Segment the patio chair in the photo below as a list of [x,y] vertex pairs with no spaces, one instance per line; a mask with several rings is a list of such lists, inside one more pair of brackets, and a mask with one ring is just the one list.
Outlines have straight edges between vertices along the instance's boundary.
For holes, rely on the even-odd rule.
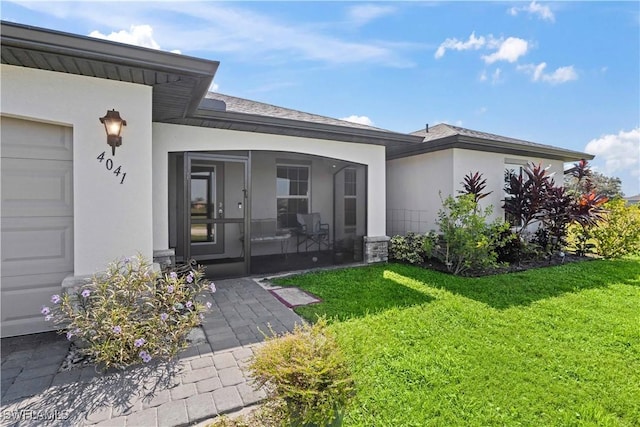
[[299,226],[296,231],[297,241],[297,252],[299,252],[300,247],[303,243],[306,251],[315,245],[319,246],[317,251],[321,251],[323,248],[330,249],[329,229],[329,224],[321,223],[321,217],[319,213],[312,213],[308,214],[297,214],[297,219]]

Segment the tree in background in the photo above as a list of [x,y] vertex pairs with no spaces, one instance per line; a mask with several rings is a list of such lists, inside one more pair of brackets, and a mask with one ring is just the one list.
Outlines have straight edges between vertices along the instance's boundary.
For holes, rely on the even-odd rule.
[[[601,195],[610,200],[616,198],[620,198],[624,196],[621,188],[622,183],[619,177],[609,177],[596,171],[591,170],[586,160],[582,160],[565,172],[564,179],[564,185],[568,192],[574,194],[582,194],[593,191],[597,194]],[[584,187],[588,184],[589,188]]]

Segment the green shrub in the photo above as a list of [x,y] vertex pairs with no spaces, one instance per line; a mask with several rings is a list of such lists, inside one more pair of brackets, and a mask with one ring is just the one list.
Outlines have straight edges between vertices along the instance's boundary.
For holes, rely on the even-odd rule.
[[527,252],[526,244],[522,238],[518,234],[511,230],[510,224],[506,222],[492,224],[489,231],[490,238],[493,243],[494,250],[496,253],[498,263],[512,263],[520,261]]
[[486,223],[487,217],[492,213],[492,208],[488,207],[483,211],[479,209],[473,194],[465,194],[456,198],[449,196],[443,203],[443,207],[438,213],[438,218],[436,222],[439,226],[440,236],[430,233],[425,241],[424,246],[426,253],[438,259],[445,264],[448,270],[454,274],[460,274],[469,269],[478,269],[493,268],[497,266],[497,254],[495,250],[495,236],[492,236],[491,230],[499,225]]
[[349,372],[346,361],[332,333],[328,330],[326,320],[321,318],[313,325],[296,326],[293,332],[280,336],[268,337],[265,344],[257,351],[248,368],[256,381],[256,387],[266,387],[270,404],[282,408],[282,413],[287,425],[298,426],[310,425],[325,426],[341,425],[343,412],[354,391],[354,384]]
[[425,236],[411,232],[410,232],[403,236],[398,235],[391,237],[389,245],[389,258],[394,261],[405,262],[418,265],[424,263],[427,254],[424,249],[424,242]]
[[568,228],[567,239],[567,249],[574,252],[577,256],[585,256],[588,254],[596,254],[596,246],[591,235],[591,227],[586,227],[577,223],[573,223]]
[[148,362],[154,359],[167,359],[175,356],[177,352],[186,346],[186,337],[190,330],[201,323],[205,311],[210,305],[197,300],[207,284],[214,293],[215,285],[202,279],[203,273],[201,268],[194,269],[186,268],[180,273],[167,270],[161,274],[153,271],[148,261],[140,256],[131,259],[127,258],[109,264],[106,272],[94,276],[91,283],[81,287],[76,293],[68,293],[62,296],[52,295],[53,308],[43,307],[42,312],[46,320],[54,322],[61,333],[66,333],[68,340],[79,340],[83,345],[81,350],[98,364],[108,368],[112,367],[121,368],[141,362]]
[[607,212],[604,216],[604,220],[590,230],[591,237],[595,246],[596,253],[606,258],[616,258],[631,254],[640,254],[640,205],[627,205],[623,199],[616,199],[608,202],[604,205]]

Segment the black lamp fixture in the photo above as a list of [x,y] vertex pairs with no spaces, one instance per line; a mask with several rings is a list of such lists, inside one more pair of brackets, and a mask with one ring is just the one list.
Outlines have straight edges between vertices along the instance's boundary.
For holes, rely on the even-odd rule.
[[126,120],[124,120],[120,117],[120,113],[113,109],[112,110],[108,110],[105,116],[100,118],[100,122],[104,124],[105,130],[107,134],[107,144],[112,147],[112,155],[115,156],[115,149],[122,144],[122,137],[120,136],[123,126],[126,126]]

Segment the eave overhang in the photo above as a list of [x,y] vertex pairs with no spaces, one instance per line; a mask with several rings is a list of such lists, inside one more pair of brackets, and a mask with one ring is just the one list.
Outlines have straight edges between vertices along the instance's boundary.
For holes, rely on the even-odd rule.
[[566,162],[577,161],[582,159],[591,160],[596,156],[585,153],[548,146],[519,144],[485,139],[459,135],[453,135],[443,138],[420,143],[415,145],[392,148],[387,151],[387,160],[390,160],[454,148],[521,156],[530,157],[541,157],[546,159],[559,160]]
[[199,109],[184,119],[164,120],[168,123],[242,131],[331,140],[347,142],[373,144],[399,148],[421,142],[422,138],[418,136],[392,132],[357,128],[320,123],[228,111],[216,111]]
[[186,117],[190,112],[195,111],[210,86],[219,65],[219,61],[213,61],[88,37],[2,21],[0,25],[1,49],[2,64],[18,66],[152,86],[153,90],[153,108],[152,117],[154,121]]

